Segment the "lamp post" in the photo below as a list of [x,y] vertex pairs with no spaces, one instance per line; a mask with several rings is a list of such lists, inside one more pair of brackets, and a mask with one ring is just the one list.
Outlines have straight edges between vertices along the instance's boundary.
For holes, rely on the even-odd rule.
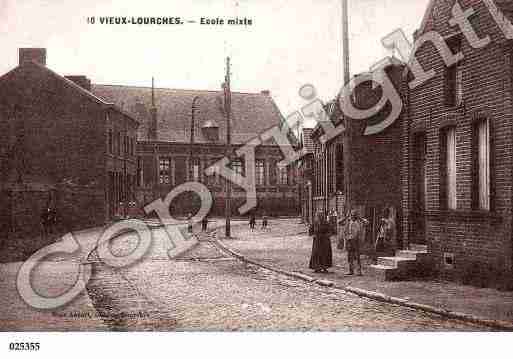
[[[226,62],[226,74],[224,86],[225,107],[226,123],[227,132],[226,137],[226,143],[225,154],[230,164],[231,158],[231,126],[230,122],[231,108],[231,100],[230,77],[230,59],[231,58],[227,57]],[[231,184],[229,179],[225,181],[226,186],[225,209],[225,215],[226,219],[225,228],[225,237],[230,239],[231,235]]]
[[189,174],[191,180],[194,180],[194,166],[193,155],[194,149],[195,127],[195,115],[197,107],[197,103],[200,97],[199,96],[195,96],[192,101],[191,108],[191,122],[190,135],[189,158],[189,164],[188,168]]
[[191,110],[191,119],[190,140],[190,151],[189,155],[190,159],[190,165],[192,165],[192,161],[194,140],[195,134],[195,113],[197,108],[197,104],[196,104],[199,99],[199,96],[195,96],[192,101]]
[[[351,120],[348,116],[344,116],[345,120],[344,122],[345,128],[343,139],[344,176],[345,204],[346,209],[351,210],[352,204],[352,185],[351,181],[352,165],[352,127]],[[349,27],[348,4],[348,0],[342,0],[342,9],[343,51],[344,75],[344,86],[348,85],[350,81],[350,66]]]

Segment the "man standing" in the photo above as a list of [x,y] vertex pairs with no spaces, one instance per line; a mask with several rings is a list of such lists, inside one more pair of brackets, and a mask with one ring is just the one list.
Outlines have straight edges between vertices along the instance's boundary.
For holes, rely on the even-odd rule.
[[250,215],[249,224],[251,231],[254,231],[256,223],[256,218],[254,213],[252,212]]
[[262,230],[266,230],[268,227],[268,218],[266,213],[264,211],[262,218]]
[[50,207],[46,207],[41,213],[40,219],[41,229],[41,237],[46,240],[48,238],[49,234],[49,230],[51,218],[51,211]]
[[202,227],[202,232],[206,232],[208,227],[208,215],[205,215],[201,221]]
[[188,213],[187,218],[186,217],[187,223],[188,233],[193,233],[193,226],[192,213]]
[[48,218],[48,232],[51,236],[52,235],[55,233],[57,233],[57,229],[58,221],[57,211],[55,207],[52,208],[48,210],[50,210]]
[[361,276],[362,275],[362,271],[360,255],[360,242],[363,231],[363,223],[360,219],[357,211],[353,209],[351,212],[349,223],[347,228],[346,241],[346,249],[348,254],[349,270],[348,275],[354,275],[354,261],[356,260],[358,267],[358,275]]

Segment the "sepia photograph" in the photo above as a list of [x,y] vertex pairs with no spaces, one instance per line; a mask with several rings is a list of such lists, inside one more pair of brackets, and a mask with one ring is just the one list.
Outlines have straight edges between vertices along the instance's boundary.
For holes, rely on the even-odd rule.
[[[509,0],[158,0],[147,1],[93,0],[0,0],[0,187],[0,337],[7,357],[23,351],[52,358],[68,356],[87,340],[93,349],[122,346],[125,354],[157,355],[161,352],[143,348],[174,340],[213,355],[203,343],[237,342],[238,358],[252,345],[249,356],[332,356],[343,351],[359,356],[414,355],[421,358],[431,350],[446,350],[432,343],[459,337],[463,346],[477,338],[512,340],[513,312],[513,2]],[[284,350],[256,355],[278,345]],[[354,337],[358,352],[349,352]]]

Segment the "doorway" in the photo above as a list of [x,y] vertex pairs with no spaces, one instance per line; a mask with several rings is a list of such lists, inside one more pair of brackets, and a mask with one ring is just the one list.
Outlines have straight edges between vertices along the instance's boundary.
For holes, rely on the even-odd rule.
[[411,216],[412,220],[412,226],[410,234],[410,242],[417,244],[426,244],[426,201],[427,189],[426,170],[427,142],[425,133],[420,133],[415,135],[414,140],[413,177],[413,199]]

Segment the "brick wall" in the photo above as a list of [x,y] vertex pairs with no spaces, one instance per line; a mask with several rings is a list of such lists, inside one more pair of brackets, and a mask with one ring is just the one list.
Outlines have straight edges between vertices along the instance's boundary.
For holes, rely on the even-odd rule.
[[[406,111],[403,107],[403,113],[388,127],[378,134],[364,136],[365,127],[383,121],[389,114],[391,110],[390,103],[376,114],[367,120],[352,120],[351,174],[349,178],[351,191],[351,205],[355,208],[359,208],[360,212],[372,222],[380,219],[384,207],[394,207],[398,216],[398,225],[401,229],[400,221],[402,217],[401,205],[402,201],[401,180],[401,151],[403,144],[402,127],[405,121],[404,116]],[[355,89],[355,107],[363,109],[372,108],[382,97],[381,87],[372,88],[372,83],[368,80]],[[394,85],[398,93],[402,93],[404,65],[392,65],[386,69],[389,78]],[[375,240],[375,233],[367,231],[369,243]],[[369,226],[376,229],[378,224]]]
[[[165,143],[139,142],[137,149],[143,174],[144,181],[143,186],[137,189],[137,196],[140,206],[147,204],[158,198],[163,198],[175,187],[189,181],[187,168],[190,154],[190,146],[180,143]],[[299,215],[299,205],[295,171],[290,172],[291,179],[288,185],[279,185],[275,183],[276,176],[268,172],[277,168],[275,164],[284,159],[278,146],[258,146],[255,152],[256,160],[265,160],[265,173],[266,185],[257,186],[257,212],[275,213],[277,215]],[[214,145],[197,144],[194,148],[194,155],[201,160],[201,165],[203,170],[216,161],[224,157],[225,150],[224,146]],[[224,215],[224,202],[225,197],[223,179],[219,176],[219,182],[215,184],[210,183],[211,179],[201,175],[203,182],[211,191],[214,200],[212,215]],[[197,210],[197,201],[193,200],[194,196],[184,194],[183,197],[176,198],[173,202],[171,212],[178,215]],[[158,183],[158,170],[156,166],[160,157],[171,158],[171,184],[163,185]],[[246,201],[244,189],[233,184],[232,189],[232,196],[233,200],[231,206],[234,215],[239,215],[238,208]]]
[[[9,190],[2,191],[0,196],[3,206],[9,209],[1,218],[0,225],[1,229],[0,236],[0,262],[24,261],[35,252],[45,246],[54,242],[57,237],[73,231],[97,226],[104,223],[104,195],[103,191],[74,186],[62,186],[43,189],[41,185],[25,184],[15,186]],[[40,215],[49,205],[56,209],[58,218],[57,225],[52,236],[45,238],[41,237]]]
[[103,187],[104,183],[106,139],[104,120],[104,111],[101,106],[76,93],[73,89],[33,64],[27,64],[0,82],[0,93],[7,94],[0,99],[0,120],[2,145],[14,141],[22,134],[24,138],[18,145],[22,148],[17,153],[17,157],[11,160],[14,167],[23,161],[23,172],[26,177],[43,178],[51,182],[59,182],[67,179],[82,185],[90,185]]
[[[3,95],[0,99],[0,145],[2,176],[0,184],[10,200],[9,213],[4,213],[2,228],[7,228],[8,235],[2,239],[14,242],[7,245],[20,249],[21,253],[30,253],[45,244],[30,239],[40,235],[40,211],[48,205],[55,206],[60,214],[63,231],[80,229],[103,224],[106,218],[105,199],[106,174],[105,167],[106,146],[105,111],[104,107],[90,99],[58,77],[35,64],[27,63],[4,76],[0,82],[0,91]],[[55,197],[49,200],[49,191],[55,191]]]
[[[434,69],[437,75],[426,83],[410,91],[408,110],[409,122],[403,124],[402,132],[405,139],[402,153],[403,189],[404,236],[413,239],[412,224],[414,220],[412,210],[415,184],[413,174],[413,155],[414,151],[413,136],[417,133],[424,133],[427,140],[427,152],[426,239],[434,258],[438,272],[455,279],[478,284],[495,286],[511,273],[511,161],[512,139],[511,124],[513,111],[511,105],[511,49],[507,46],[504,38],[481,1],[468,0],[459,2],[464,9],[472,5],[478,14],[472,21],[481,39],[488,33],[493,41],[483,49],[473,49],[463,35],[462,48],[465,58],[460,64],[463,69],[463,107],[449,108],[445,103],[444,92],[445,76],[445,65],[432,44],[428,42],[417,51],[417,57],[425,70]],[[472,121],[477,118],[487,118],[490,122],[494,151],[492,173],[495,189],[495,210],[490,213],[478,213],[471,208],[472,196],[472,162],[471,135]],[[457,210],[448,212],[440,209],[440,129],[447,123],[456,124],[457,172]],[[453,35],[457,29],[449,27],[450,3],[439,0],[435,17],[428,21],[428,30],[436,30],[444,36]],[[443,258],[447,255],[454,255],[452,267]]]

